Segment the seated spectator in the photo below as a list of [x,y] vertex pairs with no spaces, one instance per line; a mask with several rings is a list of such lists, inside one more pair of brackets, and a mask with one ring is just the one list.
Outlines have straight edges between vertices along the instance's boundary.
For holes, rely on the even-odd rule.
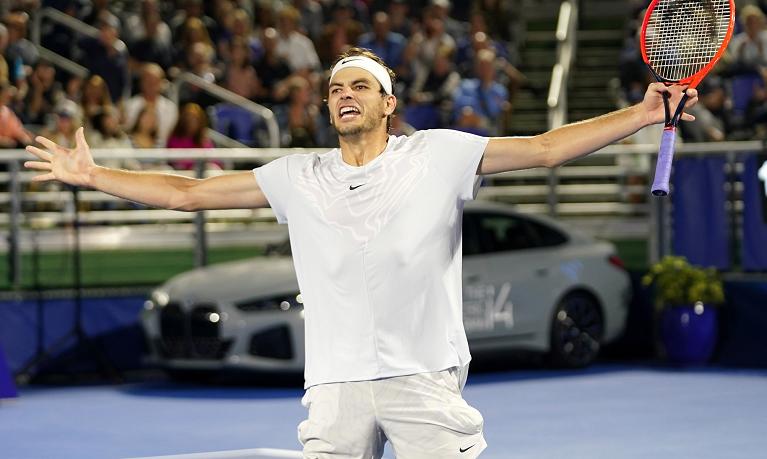
[[80,12],[80,19],[87,24],[95,26],[106,16],[112,15],[108,8],[109,0],[91,0],[84,3],[84,7]]
[[189,61],[192,48],[196,43],[202,43],[210,47],[211,57],[211,62],[215,57],[215,53],[214,46],[207,29],[202,20],[196,17],[189,17],[186,21],[182,30],[182,34],[178,39],[174,52],[174,62],[182,68],[187,70],[191,65]]
[[316,0],[292,0],[291,5],[298,10],[301,16],[300,27],[301,31],[306,35],[314,42],[318,40],[323,27],[324,19],[322,7]]
[[35,66],[33,71],[29,78],[29,88],[26,95],[23,106],[22,118],[26,124],[35,124],[40,125],[44,124],[46,115],[52,112],[53,108],[63,96],[63,90],[60,83],[56,79],[56,69],[47,61],[43,60],[39,60]]
[[218,42],[218,52],[221,60],[226,61],[230,60],[229,52],[232,42],[236,39],[240,40],[245,43],[249,61],[254,61],[260,58],[263,53],[263,47],[259,38],[253,31],[252,24],[252,19],[245,9],[239,8],[234,11],[231,18],[231,25],[225,32],[225,36],[221,37]]
[[383,59],[385,63],[397,73],[397,69],[402,65],[405,48],[407,44],[407,39],[402,35],[396,32],[391,31],[391,22],[389,16],[386,12],[381,11],[376,13],[373,17],[373,30],[361,36],[359,40],[359,46],[370,50]]
[[[214,51],[212,47],[202,42],[198,42],[193,45],[189,51],[187,71],[204,80],[209,83],[217,83],[220,78],[219,69],[214,65],[213,61]],[[206,108],[218,102],[218,100],[196,85],[187,84],[180,87],[178,95],[179,100],[179,104],[195,103]]]
[[[204,110],[198,104],[188,103],[182,107],[178,121],[167,143],[167,148],[213,148],[214,144],[208,137],[208,119]],[[197,161],[192,159],[184,160],[183,159],[170,162],[174,169],[181,170],[191,170],[195,169]],[[223,163],[220,161],[207,161],[206,168],[214,167],[220,169]]]
[[452,111],[452,99],[461,82],[461,76],[455,71],[452,59],[453,53],[452,48],[441,48],[437,53],[432,68],[427,71],[421,70],[417,73],[409,93],[409,105],[432,105],[439,116],[436,124],[440,127],[448,125]]
[[452,7],[450,0],[430,0],[430,7],[434,15],[442,20],[445,26],[445,31],[456,41],[467,35],[468,28],[466,23],[457,20],[449,15]]
[[8,42],[8,30],[4,24],[0,23],[0,83],[5,82],[10,82],[9,75],[9,69],[8,64],[5,58],[5,52],[7,48]]
[[153,106],[144,105],[132,126],[130,133],[130,138],[132,146],[136,148],[155,148],[158,146],[159,132],[158,125],[159,125],[157,113]]
[[113,106],[111,97],[105,80],[100,75],[93,75],[84,83],[80,100],[80,104],[84,118],[84,123],[90,126],[93,117],[104,110]]
[[203,0],[181,0],[181,8],[176,10],[174,16],[170,19],[169,24],[172,33],[172,37],[183,37],[185,33],[188,18],[197,18],[202,24],[209,36],[217,26],[215,20],[205,14]]
[[765,30],[765,15],[758,7],[751,5],[746,5],[741,12],[741,20],[744,25],[744,30],[733,37],[727,49],[727,60],[729,64],[729,72],[736,75],[741,74],[756,74],[764,76],[767,71],[767,30]]
[[135,126],[140,112],[148,107],[154,111],[157,124],[157,136],[155,146],[165,146],[168,138],[178,119],[178,105],[161,94],[166,83],[164,70],[157,64],[150,63],[142,66],[139,85],[140,92],[126,101],[124,105],[124,125],[130,127]]
[[455,119],[459,125],[468,114],[472,122],[475,116],[481,120],[481,126],[492,136],[501,135],[505,122],[505,116],[510,108],[507,89],[501,84],[496,81],[495,54],[489,50],[483,50],[478,53],[475,68],[476,78],[465,79],[461,82],[453,100]]
[[306,79],[297,76],[291,79],[289,86],[289,103],[286,108],[286,113],[281,128],[286,134],[285,147],[315,147],[323,144],[324,136],[321,130],[321,123],[319,106],[313,101],[312,91],[309,83]]
[[[94,116],[92,121],[93,125],[91,130],[88,131],[88,143],[91,148],[113,149],[122,148],[128,149],[132,147],[131,141],[126,133],[120,128],[118,112],[113,108],[109,107]],[[133,170],[140,170],[141,166],[140,162],[132,158],[105,158],[100,160],[100,164],[113,168]]]
[[360,22],[354,19],[354,13],[350,0],[338,0],[334,5],[332,11],[332,21],[324,26],[318,41],[317,52],[324,66],[328,66],[346,49],[354,45],[358,42],[359,38],[364,32],[364,27]]
[[80,41],[81,56],[80,61],[92,74],[101,76],[106,83],[112,101],[116,103],[122,99],[124,93],[129,91],[129,83],[127,79],[128,63],[128,53],[126,45],[119,38],[119,21],[116,16],[109,14],[102,17],[99,22],[99,38],[86,37]]
[[132,30],[132,36],[128,41],[130,52],[130,65],[132,73],[138,73],[143,63],[149,62],[158,64],[163,68],[170,68],[173,63],[173,50],[170,29],[167,24],[162,21],[157,5],[156,0],[143,0],[140,15],[130,17],[128,23],[128,30]]
[[0,82],[0,148],[18,148],[32,143],[32,136],[23,126],[17,115],[10,109],[8,105],[13,96],[13,91],[16,89],[7,82]]
[[[18,61],[23,65],[29,67],[33,66],[39,58],[39,54],[34,44],[26,38],[27,34],[27,26],[29,19],[28,14],[23,12],[14,12],[7,14],[3,20],[8,32],[8,42],[4,55],[6,60],[10,65],[14,65]],[[12,75],[12,78],[16,77]]]
[[268,106],[284,101],[287,96],[287,83],[288,79],[291,75],[291,70],[286,60],[277,52],[278,34],[274,28],[266,28],[263,32],[261,41],[264,47],[264,54],[261,60],[257,61],[255,65],[256,72],[261,82],[261,91],[255,101]]
[[42,135],[59,145],[66,148],[71,148],[75,146],[75,133],[82,125],[81,111],[76,103],[67,99],[63,99],[55,108],[52,118],[52,125],[43,130]]
[[410,6],[408,0],[393,0],[388,3],[388,13],[392,31],[400,34],[408,40],[414,32],[415,26],[410,14]]
[[312,73],[320,70],[320,60],[315,49],[314,45],[309,38],[302,34],[298,29],[300,16],[297,10],[290,6],[286,6],[280,11],[278,19],[278,37],[276,50],[277,54],[286,60],[292,72],[308,76]]
[[444,21],[429,10],[425,11],[423,21],[423,30],[415,33],[410,40],[412,45],[417,49],[414,64],[415,73],[427,71],[432,65],[438,49],[445,48],[456,49],[456,44],[452,37],[444,31]]
[[227,53],[228,59],[223,80],[223,86],[233,92],[248,99],[254,99],[263,92],[261,88],[261,84],[255,69],[252,64],[250,47],[243,37],[234,36],[229,44]]

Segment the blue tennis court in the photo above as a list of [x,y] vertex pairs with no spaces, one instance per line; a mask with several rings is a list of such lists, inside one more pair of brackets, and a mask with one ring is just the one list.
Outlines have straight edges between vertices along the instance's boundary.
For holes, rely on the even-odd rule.
[[[584,371],[521,370],[471,374],[464,397],[484,414],[488,447],[482,458],[763,458],[767,450],[767,370],[742,370],[724,369],[678,370],[661,367],[599,365]],[[300,446],[296,438],[296,425],[304,418],[300,388],[268,388],[177,385],[165,382],[83,387],[24,387],[18,399],[0,404],[0,441],[5,459],[70,458],[129,458],[174,455],[193,457],[294,457]],[[394,457],[390,450],[385,457]]]

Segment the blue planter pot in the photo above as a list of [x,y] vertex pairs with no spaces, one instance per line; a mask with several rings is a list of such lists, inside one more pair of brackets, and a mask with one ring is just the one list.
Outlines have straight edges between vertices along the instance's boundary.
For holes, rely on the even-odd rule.
[[689,305],[668,307],[664,309],[661,318],[660,334],[667,358],[671,363],[682,366],[693,365],[702,365],[708,362],[716,345],[718,328],[717,320],[718,316],[716,308],[698,303],[694,305]]

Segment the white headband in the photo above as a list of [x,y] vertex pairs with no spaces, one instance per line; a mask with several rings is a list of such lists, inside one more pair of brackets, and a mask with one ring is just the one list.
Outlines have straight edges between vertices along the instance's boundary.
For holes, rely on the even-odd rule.
[[337,72],[345,68],[354,67],[363,69],[371,73],[381,85],[386,94],[391,95],[392,93],[392,87],[390,75],[387,70],[373,59],[363,56],[353,56],[341,60],[332,69],[330,78],[331,82]]

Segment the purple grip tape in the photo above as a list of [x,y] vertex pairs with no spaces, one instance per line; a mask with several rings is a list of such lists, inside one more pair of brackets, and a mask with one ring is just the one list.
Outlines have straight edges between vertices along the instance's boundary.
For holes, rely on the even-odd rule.
[[671,166],[674,153],[675,127],[664,130],[661,141],[656,167],[655,177],[651,190],[653,195],[658,196],[666,196],[669,191],[669,182],[671,171]]

